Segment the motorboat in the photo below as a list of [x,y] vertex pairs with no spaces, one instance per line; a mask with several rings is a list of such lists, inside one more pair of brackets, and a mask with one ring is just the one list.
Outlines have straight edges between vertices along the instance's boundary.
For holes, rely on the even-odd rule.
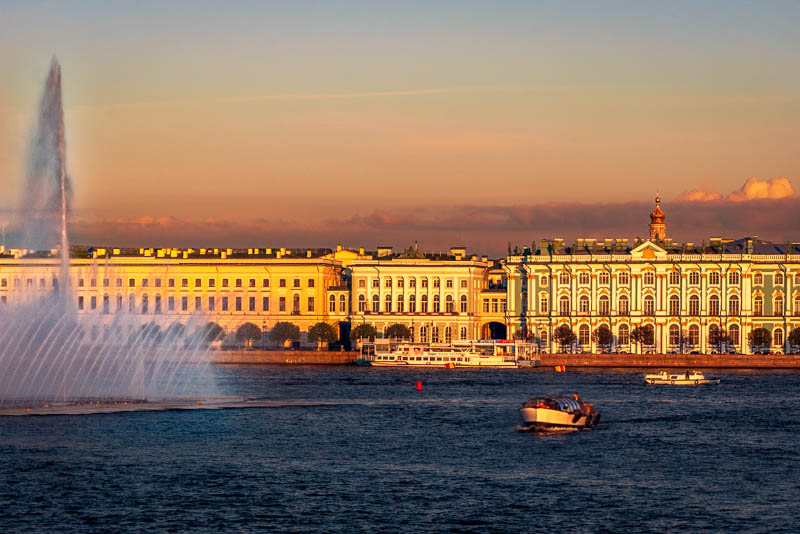
[[600,415],[594,408],[592,404],[582,402],[579,397],[575,398],[564,396],[539,396],[528,399],[519,410],[526,429],[545,430],[570,429],[587,429],[595,427],[599,423]]
[[386,339],[362,344],[362,354],[359,360],[376,367],[434,367],[455,369],[456,368],[502,368],[535,367],[539,362],[528,345],[518,342],[483,341],[477,342],[466,341],[438,344],[418,343]]
[[692,385],[715,384],[720,384],[720,378],[706,378],[702,372],[695,370],[675,373],[663,370],[657,373],[645,374],[644,379],[646,383],[658,385]]

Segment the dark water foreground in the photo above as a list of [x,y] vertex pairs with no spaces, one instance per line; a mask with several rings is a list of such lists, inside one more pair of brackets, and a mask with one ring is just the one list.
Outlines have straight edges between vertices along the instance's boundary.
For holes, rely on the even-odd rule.
[[[553,372],[537,370],[429,371],[344,367],[230,367],[217,368],[221,394],[300,402],[333,401],[331,405],[40,417],[0,417],[0,532],[184,532],[624,532],[800,532],[800,374],[776,372],[714,373],[724,379],[720,386],[675,388],[642,385],[640,372]],[[570,393],[576,390],[604,414],[599,430],[551,435],[519,432],[518,406],[534,393]],[[417,379],[423,380],[424,392],[414,390]]]

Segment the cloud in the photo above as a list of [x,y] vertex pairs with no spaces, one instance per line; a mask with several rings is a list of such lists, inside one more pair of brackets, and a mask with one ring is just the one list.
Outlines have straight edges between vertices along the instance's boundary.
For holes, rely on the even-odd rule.
[[[751,176],[742,187],[724,197],[724,201],[735,202],[743,202],[755,200],[777,200],[796,197],[796,193],[792,184],[787,178],[783,177],[762,180]],[[698,189],[679,194],[676,200],[683,202],[709,202],[723,200],[723,195],[718,192],[711,192]]]

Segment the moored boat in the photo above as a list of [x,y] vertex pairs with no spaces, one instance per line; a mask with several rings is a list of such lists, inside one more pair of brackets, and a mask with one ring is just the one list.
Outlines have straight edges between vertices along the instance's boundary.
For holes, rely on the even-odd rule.
[[416,343],[392,340],[377,340],[373,343],[362,344],[362,359],[369,362],[370,366],[461,368],[515,368],[523,366],[532,367],[538,365],[538,361],[529,346],[523,343],[484,342],[458,342],[443,344]]
[[576,393],[575,397],[557,396],[541,396],[533,397],[526,401],[520,409],[520,413],[526,429],[531,428],[536,430],[579,429],[587,429],[595,427],[599,423],[600,415],[594,408],[592,404],[582,402]]
[[646,383],[656,385],[691,385],[720,384],[720,378],[706,378],[702,372],[694,370],[675,373],[663,370],[657,373],[644,374],[644,379]]

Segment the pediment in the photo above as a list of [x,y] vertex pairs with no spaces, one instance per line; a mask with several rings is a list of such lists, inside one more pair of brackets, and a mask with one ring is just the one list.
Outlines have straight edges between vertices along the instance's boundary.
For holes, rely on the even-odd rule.
[[647,240],[642,243],[633,249],[632,249],[630,253],[632,260],[654,261],[659,260],[665,260],[667,255],[667,251],[656,244],[649,240]]

